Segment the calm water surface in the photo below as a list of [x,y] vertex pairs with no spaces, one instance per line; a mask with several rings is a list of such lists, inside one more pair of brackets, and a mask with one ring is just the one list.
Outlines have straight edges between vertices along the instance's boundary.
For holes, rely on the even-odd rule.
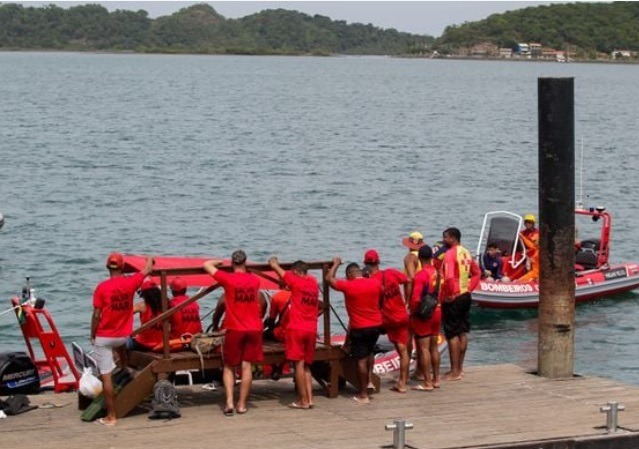
[[[92,288],[107,275],[102,263],[109,252],[226,256],[238,246],[246,249],[251,259],[259,262],[276,253],[282,260],[342,258],[359,262],[366,248],[378,248],[385,265],[400,266],[404,253],[400,237],[417,228],[432,243],[448,225],[461,228],[465,245],[474,249],[484,212],[502,208],[521,213],[537,211],[537,78],[541,76],[575,76],[576,141],[585,143],[584,188],[588,204],[605,204],[615,216],[612,251],[614,261],[637,260],[639,211],[635,208],[638,185],[636,154],[638,88],[637,66],[348,58],[116,55],[55,53],[0,53],[0,209],[8,221],[0,234],[0,293],[5,309],[28,275],[47,303],[65,340],[88,344]],[[577,308],[576,371],[639,383],[639,295],[634,293]],[[475,312],[468,360],[473,364],[510,362],[536,365],[536,312]],[[14,316],[0,316],[0,351],[24,348]],[[201,303],[205,312],[214,307],[214,298]],[[342,300],[335,295],[337,310],[344,314]]]

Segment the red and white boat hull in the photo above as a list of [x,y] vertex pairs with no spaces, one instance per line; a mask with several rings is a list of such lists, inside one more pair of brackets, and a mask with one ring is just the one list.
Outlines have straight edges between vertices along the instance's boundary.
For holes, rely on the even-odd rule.
[[[576,302],[582,302],[600,299],[639,288],[639,265],[632,263],[624,263],[605,268],[585,271],[577,274],[575,281],[575,296]],[[508,309],[523,308],[537,308],[539,303],[539,286],[537,282],[521,283],[514,282],[506,283],[482,280],[472,294],[473,303],[484,308]]]

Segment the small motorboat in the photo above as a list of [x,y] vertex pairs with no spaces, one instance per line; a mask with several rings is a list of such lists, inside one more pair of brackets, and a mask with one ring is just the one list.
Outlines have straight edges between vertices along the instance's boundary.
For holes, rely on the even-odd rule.
[[0,228],[1,230],[5,222],[5,219],[1,211],[0,214]]
[[[630,262],[609,264],[612,217],[603,207],[591,207],[575,209],[575,220],[577,232],[587,237],[580,240],[576,237],[575,254],[575,301],[581,302],[601,299],[639,288],[639,264]],[[518,278],[524,276],[527,256],[519,234],[523,224],[522,216],[506,211],[495,211],[486,214],[484,220],[477,249],[478,259],[484,253],[489,243],[496,244],[501,254],[504,272],[509,278],[510,282],[504,282],[482,279],[472,294],[473,303],[483,308],[502,309],[527,308],[537,308],[539,301],[539,285],[537,281],[518,282]]]

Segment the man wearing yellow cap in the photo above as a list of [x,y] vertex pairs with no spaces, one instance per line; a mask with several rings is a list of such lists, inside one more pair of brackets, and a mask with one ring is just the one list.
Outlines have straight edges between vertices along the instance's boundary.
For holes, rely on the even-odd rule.
[[412,287],[414,276],[422,269],[418,256],[419,249],[424,245],[423,236],[420,232],[414,231],[407,237],[402,240],[402,244],[410,250],[404,259],[404,269],[408,279],[408,282],[405,286],[405,292],[406,298],[410,298],[412,295]]
[[531,214],[526,214],[524,217],[524,230],[520,233],[533,244],[538,246],[539,240],[539,231],[536,227],[536,222],[535,215]]

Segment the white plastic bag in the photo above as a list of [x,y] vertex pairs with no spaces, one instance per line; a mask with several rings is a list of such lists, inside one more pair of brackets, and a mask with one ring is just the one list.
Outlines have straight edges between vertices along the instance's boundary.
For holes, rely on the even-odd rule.
[[102,382],[95,376],[94,376],[90,367],[85,367],[82,375],[79,382],[79,392],[83,395],[92,398],[99,396],[102,392],[103,388]]

